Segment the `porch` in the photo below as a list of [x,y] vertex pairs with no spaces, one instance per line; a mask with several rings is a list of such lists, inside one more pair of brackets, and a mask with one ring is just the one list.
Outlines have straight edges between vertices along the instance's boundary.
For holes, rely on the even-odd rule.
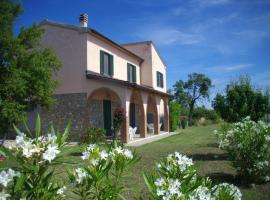
[[125,113],[125,119],[121,129],[121,139],[123,143],[131,143],[148,139],[158,135],[163,135],[169,132],[169,124],[168,101],[168,94],[157,93],[130,88],[118,88],[117,86],[105,84],[101,87],[96,84],[92,84],[98,87],[88,94],[87,107],[87,122],[89,127],[104,128],[106,131],[107,138],[113,135],[113,114],[116,109],[121,108]]

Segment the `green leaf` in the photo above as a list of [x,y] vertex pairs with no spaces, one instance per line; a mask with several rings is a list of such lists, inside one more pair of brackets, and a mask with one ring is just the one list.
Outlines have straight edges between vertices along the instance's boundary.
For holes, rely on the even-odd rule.
[[22,188],[22,187],[25,181],[26,177],[25,175],[22,175],[17,179],[16,184],[14,189],[16,193],[17,192],[23,189]]
[[35,133],[35,137],[38,138],[40,136],[41,128],[40,116],[38,112],[36,122]]

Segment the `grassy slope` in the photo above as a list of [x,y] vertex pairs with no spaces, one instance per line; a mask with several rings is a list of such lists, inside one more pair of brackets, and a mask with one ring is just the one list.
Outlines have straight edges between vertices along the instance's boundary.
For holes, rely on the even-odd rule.
[[[216,182],[229,182],[234,183],[234,177],[235,173],[234,169],[230,166],[230,162],[226,159],[226,155],[224,152],[217,148],[216,138],[213,133],[213,130],[219,128],[215,125],[202,127],[193,127],[183,131],[178,135],[172,136],[162,140],[136,148],[137,152],[142,156],[141,161],[132,169],[127,173],[126,182],[127,187],[134,190],[137,194],[141,194],[146,197],[146,187],[143,182],[142,175],[142,171],[146,172],[151,170],[157,160],[167,156],[170,153],[177,151],[188,155],[193,158],[195,165],[201,176],[209,176]],[[270,183],[263,185],[256,185],[255,188],[247,188],[240,185],[241,190],[244,195],[243,199],[250,200],[258,199],[263,200],[270,199]],[[128,194],[128,195],[131,200],[131,194]]]

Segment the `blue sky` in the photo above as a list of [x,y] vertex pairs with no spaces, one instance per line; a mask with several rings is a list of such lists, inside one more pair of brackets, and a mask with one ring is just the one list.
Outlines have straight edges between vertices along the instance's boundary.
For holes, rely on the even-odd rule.
[[212,97],[218,92],[224,91],[225,85],[231,80],[236,79],[239,75],[246,74],[250,75],[253,81],[258,87],[263,88],[270,85],[270,0],[140,0],[52,0],[23,0],[22,2],[25,12],[18,20],[16,27],[16,31],[22,26],[28,26],[43,19],[47,19],[70,24],[78,24],[78,17],[80,13],[87,13],[89,16],[89,26],[90,26],[120,44],[124,43],[148,40],[154,41],[167,65],[167,78],[168,86],[171,87],[179,79],[186,80],[189,73],[196,72],[204,73],[212,79],[215,86],[212,90]]

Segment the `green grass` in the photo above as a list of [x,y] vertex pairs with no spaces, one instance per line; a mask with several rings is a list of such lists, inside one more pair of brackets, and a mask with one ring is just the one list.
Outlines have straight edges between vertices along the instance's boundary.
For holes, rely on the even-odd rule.
[[[183,154],[186,154],[194,159],[195,166],[198,171],[200,176],[210,176],[215,183],[226,182],[235,183],[235,171],[231,166],[225,153],[218,148],[216,138],[213,133],[213,129],[218,129],[218,125],[210,125],[212,126],[195,127],[189,128],[185,130],[181,130],[179,134],[148,144],[139,147],[133,148],[141,156],[141,160],[132,168],[127,170],[124,179],[124,183],[127,190],[125,193],[126,199],[134,199],[134,196],[138,196],[142,195],[147,200],[147,190],[141,173],[151,171],[155,165],[155,162],[165,157],[170,153],[177,151]],[[267,184],[257,185],[250,187],[239,185],[239,186],[243,194],[243,200],[270,200],[270,183]],[[69,162],[73,162],[75,164],[64,164],[56,168],[56,179],[61,181],[66,180],[67,177],[65,171],[66,168],[78,166],[84,164],[78,156],[67,156],[64,160]],[[69,147],[69,152],[78,152],[83,148],[80,146],[78,147]],[[0,166],[9,166],[13,163],[1,162]],[[74,199],[71,195],[68,199]]]

